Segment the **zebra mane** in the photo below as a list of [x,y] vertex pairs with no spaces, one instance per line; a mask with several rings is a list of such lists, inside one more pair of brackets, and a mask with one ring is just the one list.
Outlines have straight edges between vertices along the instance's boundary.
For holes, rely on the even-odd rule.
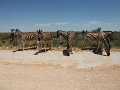
[[66,32],[68,31],[62,31],[58,33],[62,36],[64,37],[62,38],[68,38],[70,34],[70,31]]
[[113,40],[113,32],[104,32],[106,33],[106,37],[110,40]]

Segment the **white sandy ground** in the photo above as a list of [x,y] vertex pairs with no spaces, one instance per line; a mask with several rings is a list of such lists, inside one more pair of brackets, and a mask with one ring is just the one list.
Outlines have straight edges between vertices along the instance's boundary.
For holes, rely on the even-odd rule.
[[74,52],[69,56],[63,56],[62,51],[49,51],[45,53],[40,53],[37,55],[33,55],[38,51],[23,51],[13,52],[9,50],[0,50],[0,90],[120,90],[120,52],[111,52],[111,56],[105,56],[93,54],[91,51],[80,51]]
[[40,63],[49,64],[53,64],[57,65],[58,64],[64,67],[71,66],[71,65],[75,65],[79,68],[85,68],[99,66],[103,65],[120,64],[120,52],[111,52],[111,56],[102,56],[106,54],[104,51],[103,55],[99,55],[95,54],[90,51],[80,51],[74,52],[69,56],[63,56],[63,55],[62,51],[51,51],[40,53],[37,55],[33,55],[38,51],[34,50],[36,51],[23,51],[13,52],[9,50],[8,51],[4,50],[1,50],[0,53],[0,62],[2,59],[2,63],[4,59],[4,63],[5,61],[9,61],[13,63],[16,62],[22,63],[37,64],[42,64]]

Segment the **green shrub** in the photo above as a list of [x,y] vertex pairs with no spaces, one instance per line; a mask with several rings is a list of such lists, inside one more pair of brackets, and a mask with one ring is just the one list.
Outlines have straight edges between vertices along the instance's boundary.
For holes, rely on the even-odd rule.
[[[11,45],[14,46],[21,47],[22,43],[21,44],[20,40],[15,40],[12,42],[10,42],[11,37],[10,39],[10,33],[0,33],[0,47],[4,46],[9,47],[11,47]],[[75,47],[82,48],[86,48],[90,47],[90,46],[87,40],[83,38],[85,37],[80,33],[82,32],[76,32],[75,34],[76,36],[74,40],[72,40],[70,44],[72,44],[73,48],[75,44]],[[120,47],[120,32],[114,32],[113,35],[113,41],[111,41],[112,48],[113,47]],[[67,42],[65,41],[63,37],[58,37],[60,38],[54,38],[53,41],[53,46],[56,47],[62,46],[65,47],[67,46]],[[36,41],[32,41],[32,42],[29,43],[31,44],[27,43],[26,42],[25,47],[27,47],[32,46],[30,47],[35,46],[36,48]],[[92,46],[96,47],[97,44],[96,43]],[[50,42],[48,42],[48,44],[49,46]]]

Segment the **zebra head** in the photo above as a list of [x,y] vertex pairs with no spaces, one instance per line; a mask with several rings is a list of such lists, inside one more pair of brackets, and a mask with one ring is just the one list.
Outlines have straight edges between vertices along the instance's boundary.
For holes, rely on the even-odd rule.
[[107,56],[110,56],[110,47],[111,49],[110,41],[113,40],[113,32],[106,32],[105,35],[106,40],[104,42],[105,52],[106,50]]
[[57,39],[61,34],[62,30],[58,30],[57,33]]
[[107,56],[110,56],[110,50],[111,46],[108,42],[104,42],[105,51],[107,54]]
[[15,29],[11,29],[10,39],[11,37],[10,42],[12,42],[15,38]]
[[20,40],[22,36],[22,32],[18,29],[15,29],[14,32],[14,38],[20,38]]
[[20,38],[21,38],[21,36],[22,32],[20,31],[18,30],[20,29],[11,29],[11,33],[10,38],[11,36],[10,42],[13,42],[15,39]]
[[58,39],[60,35],[61,36],[65,39],[66,39],[70,36],[70,32],[62,31],[63,30],[58,30],[57,33],[57,37]]
[[15,32],[15,36],[17,36],[21,34],[21,31],[18,29],[16,29]]
[[113,32],[107,32],[106,35],[109,41],[113,40]]
[[38,29],[40,30],[37,30],[37,31],[38,36],[37,34],[38,38],[39,41],[42,40],[43,36],[42,34],[42,30]]
[[85,39],[86,39],[88,33],[86,29],[86,31],[84,30],[82,30],[81,35],[82,38]]

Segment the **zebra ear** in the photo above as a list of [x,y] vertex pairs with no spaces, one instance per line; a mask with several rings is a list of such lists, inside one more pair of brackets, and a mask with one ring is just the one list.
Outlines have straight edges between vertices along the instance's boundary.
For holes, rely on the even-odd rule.
[[82,32],[82,36],[83,35],[87,34],[87,30],[85,31],[84,29]]
[[85,33],[83,29],[82,31],[82,35]]
[[41,33],[39,32],[41,32],[40,28],[37,32]]
[[14,30],[17,32],[20,30],[18,29]]
[[43,31],[39,29],[38,31],[37,29],[37,33],[41,33]]
[[42,32],[42,30],[39,31]]
[[10,29],[12,33],[13,31],[14,33],[15,29]]

